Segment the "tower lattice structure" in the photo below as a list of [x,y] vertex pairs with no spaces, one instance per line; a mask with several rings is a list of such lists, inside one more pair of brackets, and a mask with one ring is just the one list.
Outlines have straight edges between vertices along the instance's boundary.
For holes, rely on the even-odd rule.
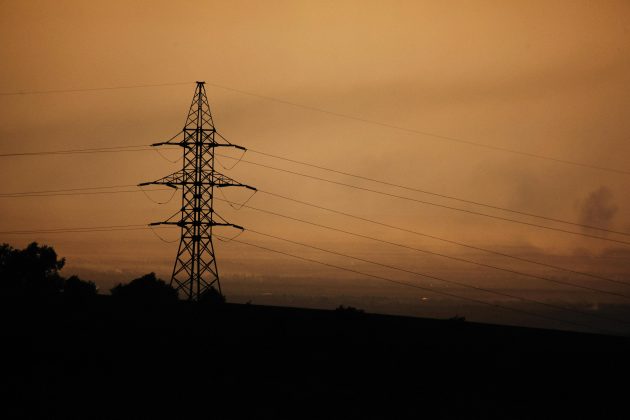
[[[216,131],[205,90],[205,82],[196,82],[196,88],[183,131],[170,140],[154,144],[151,146],[172,145],[183,147],[183,166],[181,170],[152,182],[138,184],[141,186],[153,184],[163,185],[173,188],[182,187],[181,210],[165,221],[153,223],[149,225],[175,225],[181,227],[181,238],[170,282],[182,298],[189,300],[198,300],[214,287],[222,294],[212,236],[214,226],[228,226],[242,230],[242,227],[228,222],[215,211],[213,205],[214,189],[234,186],[247,188],[256,191],[253,187],[238,182],[215,170],[215,148],[220,147],[232,147],[245,151],[244,147],[229,143]],[[179,220],[172,220],[179,215]],[[182,140],[176,139],[183,135]]]

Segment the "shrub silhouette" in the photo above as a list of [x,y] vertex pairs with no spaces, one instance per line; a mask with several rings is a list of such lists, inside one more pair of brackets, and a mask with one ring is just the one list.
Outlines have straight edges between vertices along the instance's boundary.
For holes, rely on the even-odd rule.
[[360,317],[364,314],[364,310],[355,308],[356,307],[348,306],[341,305],[335,309],[335,314],[338,318],[343,319],[352,319]]
[[78,276],[72,276],[64,282],[63,292],[64,290],[64,296],[71,299],[86,299],[96,295],[97,293],[97,288],[94,282],[81,280]]
[[127,284],[120,284],[111,289],[111,295],[117,299],[138,301],[145,302],[170,302],[177,301],[177,291],[169,285],[156,277],[155,273],[152,272],[134,280]]
[[466,320],[467,319],[463,316],[461,316],[457,314],[456,315],[448,319],[449,321],[456,322],[465,322]]
[[199,301],[200,303],[204,304],[217,305],[225,303],[225,296],[220,293],[216,288],[210,287],[200,296]]
[[44,296],[57,294],[63,289],[63,279],[59,274],[65,263],[65,259],[58,259],[57,255],[53,248],[45,245],[39,246],[35,241],[22,250],[15,249],[7,244],[1,244],[0,249],[0,293],[4,294],[15,295]]
[[335,310],[336,312],[341,313],[347,313],[360,314],[364,313],[364,310],[355,308],[356,307],[340,305]]

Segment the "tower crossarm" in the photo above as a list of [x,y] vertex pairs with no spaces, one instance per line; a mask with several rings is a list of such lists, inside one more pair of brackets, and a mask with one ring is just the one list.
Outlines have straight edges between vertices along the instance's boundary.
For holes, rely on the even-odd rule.
[[229,177],[218,172],[215,172],[214,175],[213,185],[219,188],[232,186],[235,187],[242,187],[253,191],[257,191],[257,188],[236,181]]
[[154,181],[140,183],[138,186],[157,185],[163,185],[177,189],[177,186],[211,186],[220,188],[225,187],[241,187],[256,191],[256,188],[236,181],[229,177],[217,172],[200,181],[196,181],[190,177],[186,177],[182,171],[179,171]]
[[217,147],[233,147],[240,150],[247,151],[245,147],[237,145],[231,144],[226,144],[214,142],[184,142],[186,141],[176,142],[169,141],[165,142],[159,142],[150,145],[153,147],[165,145],[169,145],[185,147],[189,148],[197,146],[196,145],[216,148]]
[[207,222],[200,222],[170,221],[163,221],[159,222],[152,222],[147,226],[169,225],[178,226],[182,227],[187,225],[191,225],[206,226],[206,227],[213,226],[226,226],[235,228],[241,230],[245,230],[245,228],[239,225],[234,224],[230,223],[224,223],[211,221]]
[[[166,141],[154,143],[150,146],[154,147],[166,145],[186,147],[187,148],[191,148],[197,146],[201,146],[214,148],[219,147],[232,147],[240,150],[247,151],[245,147],[231,143],[213,128],[201,128],[195,129],[185,128],[172,138]],[[184,136],[182,140],[174,140],[183,132]],[[213,134],[217,134],[224,142],[219,142]],[[200,136],[194,136],[195,131],[203,134]]]
[[184,175],[182,171],[179,171],[154,181],[145,182],[137,184],[140,188],[142,186],[153,185],[165,185],[172,188],[177,189],[177,185],[183,185]]

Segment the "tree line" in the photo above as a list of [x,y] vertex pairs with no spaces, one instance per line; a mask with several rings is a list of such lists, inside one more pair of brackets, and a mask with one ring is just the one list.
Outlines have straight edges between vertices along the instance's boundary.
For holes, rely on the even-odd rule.
[[[60,273],[65,264],[65,258],[59,258],[53,247],[32,242],[23,249],[16,249],[7,244],[0,245],[0,295],[7,297],[39,298],[57,296],[72,300],[80,300],[89,299],[97,295],[99,291],[94,282],[82,279],[75,275],[65,278]],[[177,291],[164,281],[156,277],[155,273],[151,272],[133,280],[126,284],[119,284],[110,290],[112,297],[121,300],[143,301],[150,302],[172,302],[178,299]],[[220,303],[226,300],[217,290],[212,289],[203,300],[212,303]]]

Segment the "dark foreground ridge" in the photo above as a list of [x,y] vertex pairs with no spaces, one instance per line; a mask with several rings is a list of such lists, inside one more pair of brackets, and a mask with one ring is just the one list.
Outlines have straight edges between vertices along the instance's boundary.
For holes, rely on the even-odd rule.
[[456,320],[436,320],[367,314],[347,308],[333,311],[232,304],[201,305],[184,302],[151,304],[117,300],[105,295],[78,301],[56,297],[35,301],[7,300],[2,303],[2,339],[4,350],[1,394],[8,397],[3,418],[238,418],[242,417],[349,418],[629,418],[625,405],[630,342],[627,338],[479,324]]

